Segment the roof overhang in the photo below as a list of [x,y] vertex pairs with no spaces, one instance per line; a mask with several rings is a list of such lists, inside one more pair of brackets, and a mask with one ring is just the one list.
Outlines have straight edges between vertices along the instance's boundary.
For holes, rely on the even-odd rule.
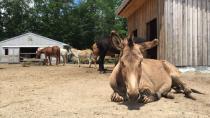
[[117,15],[121,16],[122,17],[127,18],[132,14],[146,2],[146,0],[123,0],[122,4],[118,7],[117,11]]

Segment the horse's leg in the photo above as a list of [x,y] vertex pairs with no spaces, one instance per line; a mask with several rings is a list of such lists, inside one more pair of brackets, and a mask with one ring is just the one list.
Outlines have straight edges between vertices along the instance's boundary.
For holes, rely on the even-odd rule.
[[65,57],[66,56],[62,55],[63,63],[63,67],[65,64]]
[[58,62],[58,58],[57,55],[55,55],[56,61],[56,66]]
[[59,61],[59,57],[57,55],[56,57],[56,65],[58,65]]
[[67,54],[65,54],[65,64],[67,64]]
[[65,53],[64,58],[64,66],[67,62],[67,55]]
[[48,58],[49,60],[49,64],[52,65],[51,62],[51,58],[49,54]]
[[63,55],[62,54],[63,60],[63,64],[64,66],[67,62],[67,54]]
[[56,65],[60,64],[60,49],[57,53],[56,57],[57,56],[57,58],[56,58],[57,60],[57,64]]
[[56,60],[56,65],[60,64],[60,49],[59,47],[56,51],[55,49],[55,55],[54,53]]
[[48,60],[47,57],[46,53],[45,55],[46,65],[47,65],[50,63],[46,60]]
[[105,73],[104,64],[104,60],[106,53],[106,51],[104,51],[100,53],[99,62],[99,69],[100,73]]

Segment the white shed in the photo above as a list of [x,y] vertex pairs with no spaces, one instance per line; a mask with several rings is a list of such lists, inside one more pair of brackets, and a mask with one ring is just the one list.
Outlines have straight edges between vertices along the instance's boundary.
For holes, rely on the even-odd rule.
[[37,34],[31,33],[26,33],[12,38],[10,38],[8,39],[0,42],[0,62],[5,63],[19,63],[22,59],[23,58],[35,58],[36,54],[36,52],[37,48],[41,47],[54,46],[58,46],[61,48],[65,47],[63,46],[67,46],[69,45],[64,43],[45,37]]

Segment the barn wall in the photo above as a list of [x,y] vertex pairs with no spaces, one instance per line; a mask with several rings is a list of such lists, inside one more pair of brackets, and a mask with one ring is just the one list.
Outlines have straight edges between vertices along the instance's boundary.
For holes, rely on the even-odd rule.
[[165,5],[164,9],[165,15],[164,21],[165,20],[165,55],[165,59],[166,59],[177,66],[203,66],[210,65],[210,0],[165,0]]
[[177,66],[205,66],[210,65],[210,0],[147,0],[143,5],[128,17],[128,32],[132,32],[137,29],[138,31],[138,35],[146,39],[146,24],[155,18],[159,19],[158,20],[158,37],[160,41],[158,48],[158,59],[165,59]]
[[128,18],[128,32],[132,32],[137,29],[138,31],[138,36],[140,36],[144,38],[146,38],[146,23],[147,23],[155,18],[157,18],[158,14],[158,8],[157,6],[158,0],[147,0],[144,4],[131,15]]
[[1,52],[0,57],[0,62],[7,63],[19,63],[19,48],[8,48],[8,55],[4,55],[4,49],[3,47],[2,49],[0,45],[1,51],[0,49]]
[[146,27],[147,23],[156,18],[157,18],[157,32],[158,38],[160,42],[158,48],[158,59],[165,59],[165,43],[166,43],[164,39],[165,39],[165,26],[164,28],[165,21],[164,16],[165,18],[164,9],[164,1],[162,0],[147,0],[144,4],[131,15],[128,18],[128,32],[132,32],[137,29],[138,31],[138,36],[145,38],[146,38]]
[[[0,42],[0,62],[11,63],[18,63],[20,61],[19,58],[20,49],[18,48],[25,47],[44,47],[57,45],[58,46],[62,49],[65,44],[64,43],[53,40],[39,35],[31,33],[27,33],[16,37],[5,40]],[[6,46],[9,50],[9,55],[5,55],[4,53],[4,49]]]

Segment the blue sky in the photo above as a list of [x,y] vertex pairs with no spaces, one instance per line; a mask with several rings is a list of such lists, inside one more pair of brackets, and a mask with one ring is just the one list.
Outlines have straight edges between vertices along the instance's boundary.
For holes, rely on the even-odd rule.
[[80,0],[74,0],[75,3],[78,4],[80,3]]

